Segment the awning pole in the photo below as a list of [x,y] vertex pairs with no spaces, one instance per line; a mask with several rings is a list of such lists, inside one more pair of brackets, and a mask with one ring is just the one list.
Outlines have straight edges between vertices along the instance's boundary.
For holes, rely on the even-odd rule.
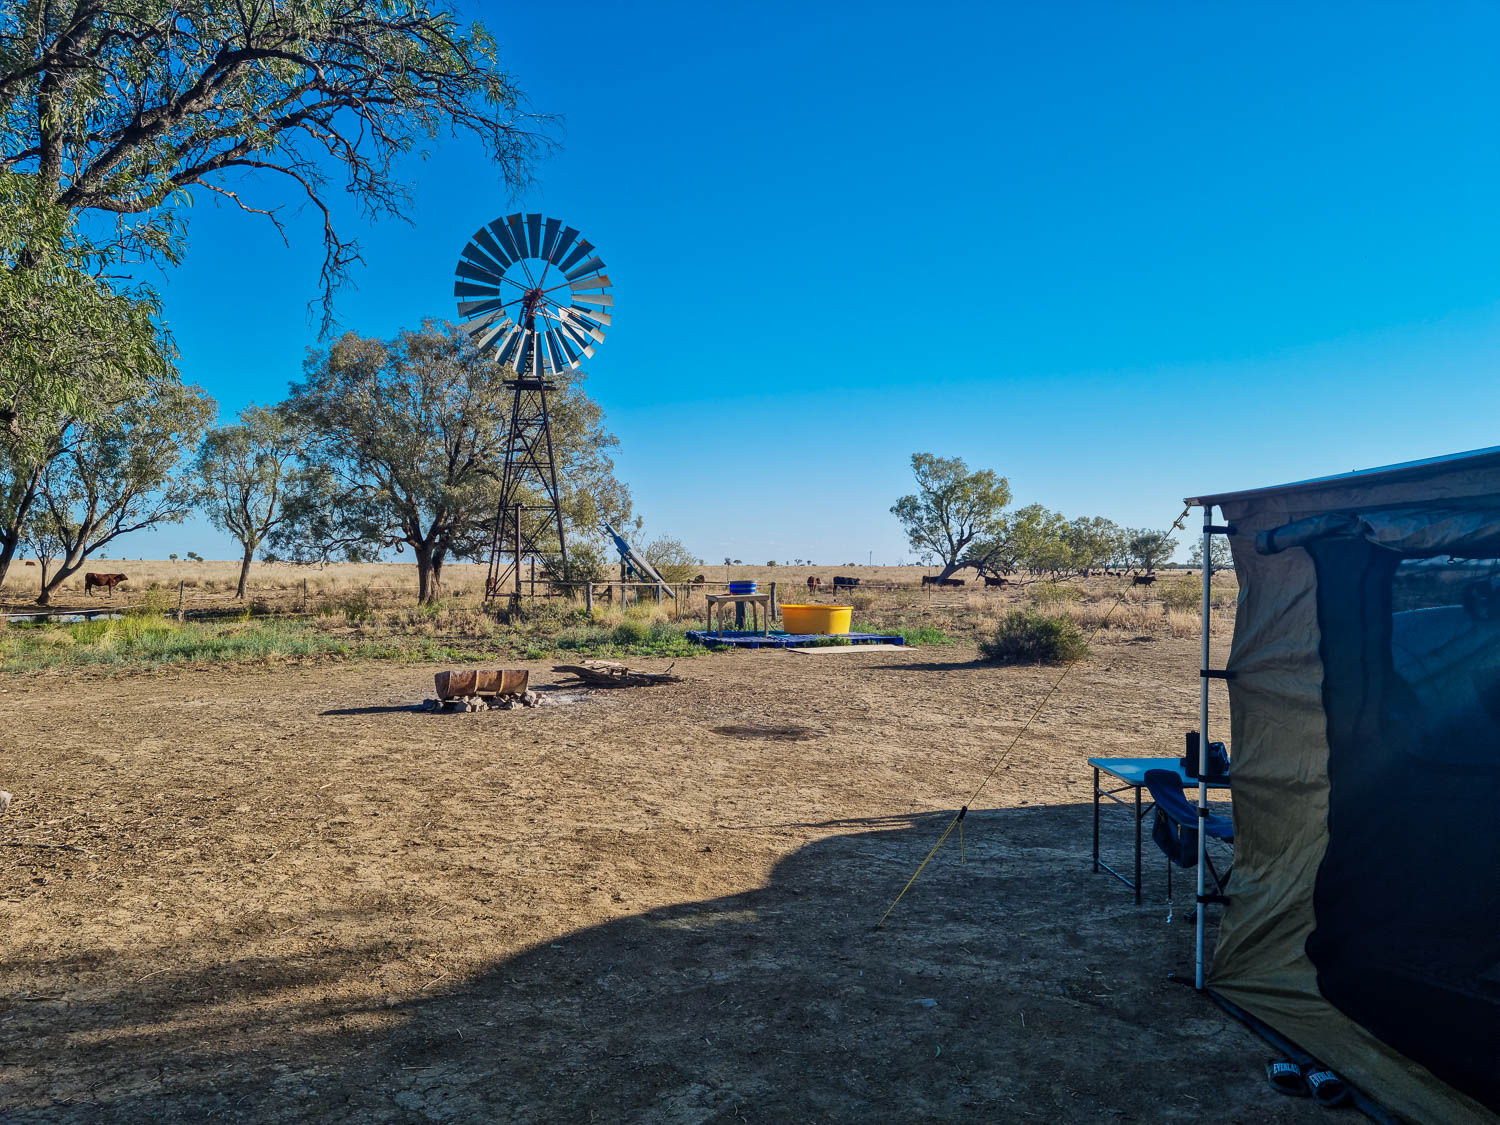
[[1195,988],[1201,990],[1204,986],[1205,885],[1207,794],[1206,776],[1208,749],[1209,670],[1210,666],[1210,638],[1212,519],[1213,504],[1204,504],[1203,509],[1201,635],[1200,714],[1199,729],[1197,866],[1195,928]]

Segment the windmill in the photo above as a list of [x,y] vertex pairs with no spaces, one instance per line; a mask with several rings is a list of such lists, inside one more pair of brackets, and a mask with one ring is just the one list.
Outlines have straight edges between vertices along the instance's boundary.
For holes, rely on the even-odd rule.
[[499,503],[490,545],[485,601],[502,596],[507,589],[514,603],[520,599],[522,558],[557,554],[566,570],[567,554],[547,396],[558,373],[592,356],[611,322],[611,282],[592,244],[558,219],[519,213],[495,220],[475,232],[456,265],[454,290],[461,326],[481,349],[517,373],[503,384],[513,392]]

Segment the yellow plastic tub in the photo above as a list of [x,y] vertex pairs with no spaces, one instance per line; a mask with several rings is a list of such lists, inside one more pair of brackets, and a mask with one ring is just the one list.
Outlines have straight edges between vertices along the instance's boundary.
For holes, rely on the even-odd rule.
[[790,634],[818,634],[841,635],[851,632],[852,607],[835,605],[804,605],[782,604],[781,609],[783,631]]

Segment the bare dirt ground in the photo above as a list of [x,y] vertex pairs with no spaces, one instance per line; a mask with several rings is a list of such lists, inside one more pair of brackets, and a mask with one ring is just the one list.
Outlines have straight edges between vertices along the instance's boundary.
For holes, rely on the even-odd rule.
[[[0,783],[17,801],[0,823],[0,1118],[10,1123],[225,1122],[1313,1122],[1325,1111],[1271,1093],[1262,1074],[1268,1049],[1206,1000],[1165,977],[1191,968],[1191,927],[1166,923],[1160,857],[1147,841],[1147,904],[1090,867],[1090,756],[1175,755],[1196,713],[1196,640],[1116,637],[1096,645],[973,806],[960,848],[951,839],[881,931],[871,927],[1048,689],[1056,670],[978,666],[972,646],[806,656],[773,651],[707,656],[677,665],[684,684],[606,693],[526,711],[431,716],[408,709],[431,691],[431,668],[362,665],[20,680],[0,684]],[[1106,847],[1127,857],[1129,814],[1106,812]]]

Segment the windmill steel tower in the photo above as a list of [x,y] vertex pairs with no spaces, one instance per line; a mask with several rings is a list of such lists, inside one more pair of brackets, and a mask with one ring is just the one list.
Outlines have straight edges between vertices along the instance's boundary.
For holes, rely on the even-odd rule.
[[555,376],[591,357],[611,322],[611,283],[591,243],[557,219],[518,213],[492,222],[475,233],[456,266],[454,291],[463,328],[480,348],[517,373],[503,384],[513,391],[500,495],[491,541],[485,590],[486,602],[503,596],[519,602],[523,559],[557,555],[566,573],[566,541],[548,407],[548,392],[556,389]]

